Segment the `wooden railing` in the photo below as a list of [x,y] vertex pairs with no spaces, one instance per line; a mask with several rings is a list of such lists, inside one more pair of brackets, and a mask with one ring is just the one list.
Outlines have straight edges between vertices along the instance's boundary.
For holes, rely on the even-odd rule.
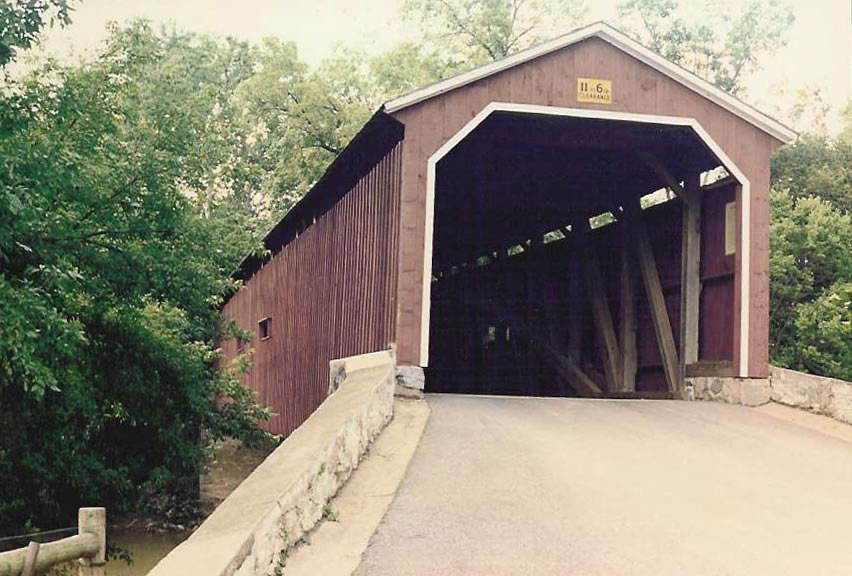
[[106,515],[105,508],[80,508],[78,516],[78,535],[43,544],[31,541],[28,547],[0,553],[0,576],[33,576],[57,565],[79,559],[78,576],[105,576],[106,528]]

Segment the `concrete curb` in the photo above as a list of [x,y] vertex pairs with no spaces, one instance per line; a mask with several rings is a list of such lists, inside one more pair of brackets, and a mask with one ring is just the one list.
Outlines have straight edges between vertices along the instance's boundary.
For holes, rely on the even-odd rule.
[[281,573],[288,552],[323,516],[324,507],[348,479],[372,441],[392,418],[395,381],[395,358],[391,350],[364,360],[357,357],[350,363],[341,359],[346,375],[338,389],[239,486],[188,539],[169,554],[150,572],[148,576],[183,576],[193,574],[209,576],[264,575]]
[[818,414],[828,416],[843,423],[852,424],[852,383],[836,379],[817,376],[787,369],[771,367],[771,398],[774,402],[806,410]]

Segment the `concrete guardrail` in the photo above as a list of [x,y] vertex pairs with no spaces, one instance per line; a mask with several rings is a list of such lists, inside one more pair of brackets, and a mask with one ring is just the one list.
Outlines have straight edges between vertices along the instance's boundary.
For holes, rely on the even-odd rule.
[[157,564],[148,576],[250,576],[282,573],[288,550],[321,520],[326,505],[351,475],[371,442],[392,418],[395,380],[395,355],[391,350],[332,361],[330,368],[331,394],[309,419],[290,435],[207,519],[192,535]]

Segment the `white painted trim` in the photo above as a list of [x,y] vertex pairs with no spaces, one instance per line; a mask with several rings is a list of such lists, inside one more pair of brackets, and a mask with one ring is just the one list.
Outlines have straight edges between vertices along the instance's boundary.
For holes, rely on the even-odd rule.
[[740,333],[740,377],[748,377],[749,336],[750,246],[750,182],[746,176],[695,118],[650,115],[597,110],[492,102],[481,111],[428,158],[427,171],[427,185],[421,318],[420,355],[420,367],[428,366],[434,221],[434,210],[437,163],[494,112],[506,112],[537,115],[592,119],[690,127],[742,187],[742,235],[740,243],[742,254],[740,275],[741,280]]
[[385,103],[384,110],[388,113],[393,113],[407,107],[518,65],[592,37],[599,38],[646,64],[783,142],[788,143],[796,138],[796,132],[778,121],[725,92],[704,79],[662,57],[604,22],[596,22],[549,41],[504,58],[403,95]]

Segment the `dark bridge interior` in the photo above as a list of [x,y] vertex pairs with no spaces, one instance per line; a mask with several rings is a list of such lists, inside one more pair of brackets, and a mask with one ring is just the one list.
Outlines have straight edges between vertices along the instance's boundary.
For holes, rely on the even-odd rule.
[[[734,199],[736,183],[728,179],[698,191],[698,175],[718,168],[719,162],[690,128],[616,121],[494,113],[437,164],[431,299],[430,352],[426,389],[433,392],[584,396],[670,395],[676,385],[667,369],[680,349],[683,199],[670,192],[639,199],[668,186],[685,195],[690,184],[702,208],[702,283],[699,358],[708,361],[731,361],[733,320],[733,257],[724,254],[724,205]],[[669,324],[668,340],[661,329],[661,317]]]

